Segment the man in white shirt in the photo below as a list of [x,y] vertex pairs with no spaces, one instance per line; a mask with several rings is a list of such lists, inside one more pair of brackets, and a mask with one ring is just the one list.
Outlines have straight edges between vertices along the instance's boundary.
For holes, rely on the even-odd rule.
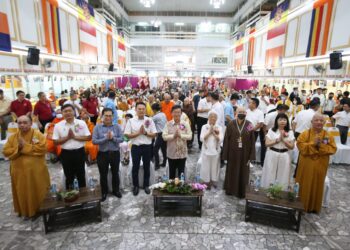
[[341,144],[345,145],[347,144],[347,140],[350,123],[350,103],[348,100],[347,102],[343,104],[343,111],[337,113],[332,117],[335,121],[336,119],[336,127],[339,129]]
[[146,194],[150,194],[149,184],[150,174],[150,163],[152,155],[152,139],[155,138],[157,132],[155,124],[151,118],[145,117],[146,107],[145,103],[139,101],[136,105],[136,116],[128,121],[125,128],[124,135],[128,137],[131,141],[132,145],[131,151],[133,168],[132,166],[133,192],[134,196],[138,195],[139,191],[139,171],[141,158],[142,158],[144,173],[144,177],[143,186]]
[[203,125],[207,124],[208,120],[208,112],[211,110],[212,106],[211,100],[211,96],[208,94],[207,96],[201,99],[200,100],[198,104],[197,113],[197,134],[198,138],[199,149],[201,149],[202,143],[200,140],[200,136],[202,127]]
[[212,110],[214,110],[217,114],[217,124],[223,128],[225,128],[225,120],[224,109],[222,105],[219,101],[219,97],[218,93],[214,92],[211,92],[210,94],[212,101]]
[[249,102],[249,109],[247,109],[247,114],[246,119],[252,123],[255,136],[255,140],[257,140],[258,136],[260,137],[261,148],[261,152],[260,163],[262,167],[264,164],[265,155],[266,151],[265,140],[265,134],[263,129],[262,129],[264,122],[264,115],[262,111],[258,109],[260,103],[258,99],[256,98],[251,98]]
[[268,96],[265,95],[265,91],[261,91],[261,96],[259,98],[259,105],[258,109],[262,111],[265,115],[268,111],[267,110],[267,108],[269,104],[269,100]]
[[336,105],[336,103],[334,99],[334,93],[332,92],[330,92],[328,96],[328,97],[327,101],[326,99],[323,107],[323,112],[324,114],[330,116],[328,117],[332,117],[334,113],[333,112]]
[[73,106],[74,107],[75,117],[79,117],[80,113],[81,109],[82,111],[82,105],[81,107],[80,102],[76,93],[75,92],[71,92],[70,95],[70,100],[66,100],[68,101],[64,102],[64,104],[69,104]]
[[323,107],[325,100],[325,96],[322,92],[322,88],[317,88],[316,92],[317,91],[315,94],[313,94],[311,99],[313,100],[314,98],[318,98],[320,102],[321,107]]
[[91,139],[91,135],[89,130],[85,122],[81,120],[75,119],[74,112],[74,107],[70,104],[64,104],[61,109],[64,119],[55,125],[52,138],[56,146],[57,145],[61,145],[62,151],[60,157],[66,179],[66,189],[70,189],[73,188],[73,182],[76,177],[80,187],[86,187],[85,172],[85,143]]
[[286,113],[289,109],[289,107],[287,105],[283,104],[278,104],[276,109],[277,110],[267,114],[265,117],[264,121],[264,125],[265,135],[269,130],[269,129],[273,128],[275,123],[275,120],[278,114],[281,113]]
[[315,99],[310,102],[310,108],[307,110],[303,110],[297,113],[296,117],[292,123],[293,130],[294,130],[296,140],[301,133],[311,128],[311,122],[313,117],[318,110],[319,110],[320,104],[319,100]]

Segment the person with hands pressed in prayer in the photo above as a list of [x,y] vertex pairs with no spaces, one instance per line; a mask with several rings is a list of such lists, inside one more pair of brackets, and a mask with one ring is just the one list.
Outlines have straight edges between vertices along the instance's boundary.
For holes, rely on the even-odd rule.
[[84,146],[87,141],[91,140],[91,135],[89,130],[85,122],[81,120],[76,119],[75,116],[74,106],[70,104],[66,104],[61,108],[64,119],[60,122],[55,125],[53,134],[52,138],[56,145],[61,145],[62,150],[60,157],[63,169],[66,179],[66,189],[69,189],[73,187],[74,178],[77,178],[80,187],[86,187],[85,172],[85,150]]

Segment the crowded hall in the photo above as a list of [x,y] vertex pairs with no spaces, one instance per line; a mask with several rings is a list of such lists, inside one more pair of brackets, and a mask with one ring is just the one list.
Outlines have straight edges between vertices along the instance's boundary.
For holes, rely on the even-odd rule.
[[0,0],[0,249],[191,249],[350,249],[350,96],[350,28],[350,0]]

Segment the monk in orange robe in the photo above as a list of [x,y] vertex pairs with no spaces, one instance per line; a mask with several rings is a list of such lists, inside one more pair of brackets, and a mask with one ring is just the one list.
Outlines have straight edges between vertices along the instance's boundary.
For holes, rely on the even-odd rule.
[[18,125],[18,131],[10,136],[3,149],[3,153],[5,157],[9,158],[10,162],[10,170],[13,201],[14,209],[18,216],[29,217],[35,216],[50,187],[50,178],[45,158],[46,150],[46,143],[45,136],[38,130],[31,128],[32,124],[31,118],[27,116],[21,116],[17,119]]
[[171,98],[170,94],[166,94],[168,93],[164,94],[164,101],[161,102],[161,111],[165,114],[168,121],[171,121],[173,117],[172,116],[172,107],[174,106],[174,102],[171,99]]
[[336,152],[337,148],[333,137],[329,135],[327,131],[323,130],[323,127],[325,123],[325,118],[317,112],[312,119],[312,128],[303,132],[298,138],[297,145],[300,153],[296,178],[296,182],[300,183],[300,188],[299,192],[301,200],[303,203],[306,212],[314,212],[319,213],[321,209],[323,197],[324,185],[326,175],[329,163],[329,157]]
[[57,158],[60,156],[61,152],[61,146],[59,145],[55,145],[52,139],[53,132],[55,124],[63,120],[62,114],[61,113],[57,113],[57,115],[51,123],[49,123],[46,131],[47,135],[46,136],[47,152],[50,153],[54,154]]
[[[85,150],[89,160],[88,159],[88,163],[92,164],[91,163],[96,161],[98,152],[98,145],[94,145],[92,142],[92,140],[88,141],[87,141],[85,145]],[[87,112],[83,111],[80,114],[81,119],[85,121],[92,136],[95,124],[91,122]]]

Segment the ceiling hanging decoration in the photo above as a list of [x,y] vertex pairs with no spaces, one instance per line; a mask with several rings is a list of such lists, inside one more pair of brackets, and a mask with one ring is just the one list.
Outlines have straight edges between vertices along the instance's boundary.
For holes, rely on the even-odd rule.
[[155,0],[140,0],[140,3],[144,5],[145,8],[149,8],[153,5],[155,4]]
[[214,6],[213,7],[216,9],[219,9],[221,6],[222,5],[225,3],[225,0],[210,0],[210,4]]

